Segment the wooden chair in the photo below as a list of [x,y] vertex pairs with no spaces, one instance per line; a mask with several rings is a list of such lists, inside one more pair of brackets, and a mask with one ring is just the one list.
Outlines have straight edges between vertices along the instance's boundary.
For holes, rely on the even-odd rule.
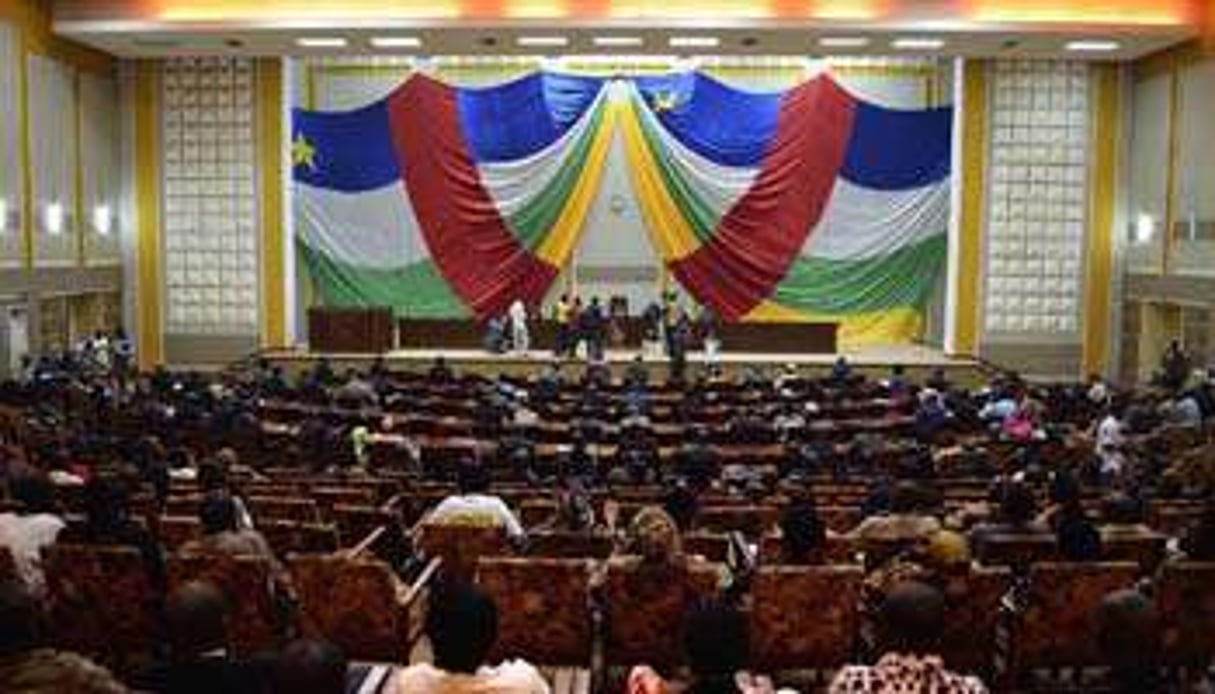
[[475,581],[497,602],[499,610],[499,637],[491,660],[497,661],[506,658],[523,658],[531,662],[552,666],[590,666],[593,640],[592,621],[588,601],[592,562],[586,559],[514,558],[490,557],[479,560]]
[[316,502],[311,499],[257,496],[251,496],[246,499],[249,510],[259,527],[267,521],[281,521],[279,520],[313,523],[319,522],[320,518]]
[[257,528],[263,535],[277,556],[284,557],[291,553],[327,553],[337,551],[339,544],[337,531],[335,526],[321,523],[279,520],[262,521]]
[[729,532],[736,531],[744,533],[749,537],[758,537],[775,528],[779,517],[779,509],[773,506],[736,505],[738,506],[719,506],[702,508],[697,515],[696,522],[697,527],[716,532]]
[[943,587],[946,600],[945,629],[942,640],[941,653],[946,664],[951,670],[977,675],[989,682],[995,666],[993,657],[997,649],[997,636],[1003,598],[1011,587],[1012,573],[1007,567],[983,567],[979,566],[956,576],[946,576]]
[[841,666],[852,658],[859,628],[859,606],[864,573],[860,566],[835,565],[831,566],[760,566],[755,573],[753,588],[754,602],[751,613],[751,636],[754,666],[760,671],[773,672],[784,670],[829,669]]
[[441,571],[444,580],[472,580],[475,574],[477,561],[484,556],[509,554],[509,546],[504,529],[497,526],[484,527],[422,523],[415,532],[416,544],[427,557],[442,559],[443,565]]
[[175,551],[187,542],[203,537],[201,523],[196,516],[163,516],[158,519],[157,525],[158,531],[158,539],[168,552]]
[[387,563],[371,558],[340,553],[332,555],[293,555],[288,562],[300,606],[300,625],[304,634],[327,639],[339,646],[351,659],[392,662],[408,662],[411,651],[423,634],[431,580],[436,572],[439,562],[432,562],[411,586],[402,585]]
[[1102,538],[1103,560],[1108,561],[1131,561],[1139,564],[1145,574],[1152,574],[1164,558],[1168,537],[1162,534],[1156,533],[1135,536],[1103,533]]
[[272,582],[272,569],[268,561],[253,557],[234,557],[223,553],[200,552],[170,556],[167,563],[169,589],[172,590],[185,583],[196,580],[210,583],[220,589],[226,597],[229,610],[229,642],[238,654],[247,656],[274,648],[278,645],[283,620],[277,605]]
[[598,533],[593,534],[561,531],[536,531],[528,534],[528,554],[537,557],[577,559],[582,558],[605,559],[609,557],[613,549],[613,540],[609,535]]
[[[850,538],[838,535],[828,535],[822,552],[818,559],[819,563],[831,563],[850,564],[857,561],[856,548]],[[768,534],[763,537],[760,544],[759,557],[760,563],[772,565],[781,564],[782,551],[781,546],[782,540],[781,533],[772,534]]]
[[1182,561],[1166,563],[1162,569],[1157,587],[1157,600],[1164,630],[1163,645],[1165,660],[1169,665],[1197,669],[1205,668],[1215,656],[1215,562],[1198,562]]
[[44,568],[47,582],[48,618],[56,643],[62,647],[85,654],[118,669],[126,669],[149,656],[159,630],[160,594],[153,584],[143,557],[137,549],[129,547],[95,546],[58,544],[45,549]]
[[1029,574],[1029,586],[1024,610],[1014,618],[1012,631],[1013,669],[1019,675],[1038,668],[1086,667],[1100,663],[1093,620],[1094,610],[1106,594],[1112,591],[1133,586],[1140,572],[1139,565],[1128,562],[1058,563],[1050,562],[1032,565]]
[[632,665],[644,662],[659,668],[669,667],[682,662],[682,623],[688,608],[700,600],[713,596],[717,590],[721,574],[721,566],[699,562],[690,562],[673,567],[660,576],[652,574],[633,557],[621,557],[609,561],[603,588],[605,616],[604,658],[607,665]]
[[1057,555],[1057,543],[1054,536],[1046,533],[1034,534],[993,534],[982,537],[975,545],[976,555],[980,562],[987,565],[1009,566],[1016,570],[1022,570],[1037,562],[1048,562],[1054,560]]
[[341,547],[348,548],[357,545],[378,527],[394,523],[398,520],[397,515],[391,511],[370,505],[358,505],[334,504],[329,511],[329,519],[336,526]]

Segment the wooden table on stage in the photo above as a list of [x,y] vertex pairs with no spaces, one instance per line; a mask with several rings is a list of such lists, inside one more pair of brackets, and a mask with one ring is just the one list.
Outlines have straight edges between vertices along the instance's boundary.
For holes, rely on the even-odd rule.
[[834,323],[792,323],[757,322],[723,324],[719,329],[723,351],[734,353],[777,354],[832,354],[838,350],[838,325]]
[[391,308],[349,308],[311,307],[308,312],[308,336],[310,350],[318,352],[345,353],[383,353],[393,349],[393,318]]
[[[724,351],[738,353],[773,354],[829,354],[837,352],[837,323],[734,323],[722,325],[719,330]],[[463,349],[480,349],[483,345],[484,327],[473,320],[465,319],[430,319],[404,318],[399,321],[399,346],[403,349],[427,349],[440,348]],[[555,344],[556,324],[551,321],[542,321],[531,325],[532,347],[537,350],[551,350]],[[631,317],[624,320],[622,327],[625,339],[620,347],[634,349],[641,347],[642,321],[639,317]]]

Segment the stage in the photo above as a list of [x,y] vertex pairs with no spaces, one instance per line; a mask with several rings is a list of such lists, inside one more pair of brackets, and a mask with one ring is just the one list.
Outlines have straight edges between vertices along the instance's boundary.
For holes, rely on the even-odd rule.
[[[868,348],[829,354],[788,353],[776,354],[726,350],[716,358],[726,375],[734,375],[751,366],[772,373],[788,364],[793,364],[808,375],[827,375],[838,356],[845,356],[857,371],[873,377],[886,376],[894,365],[904,365],[910,378],[923,378],[937,368],[943,368],[951,381],[969,385],[977,383],[991,373],[991,368],[978,360],[949,357],[939,350],[921,345],[903,345]],[[424,371],[441,355],[457,372],[470,372],[486,375],[506,374],[521,375],[536,373],[539,368],[554,361],[552,352],[536,350],[525,354],[492,354],[481,350],[453,348],[418,348],[389,350],[379,355],[312,351],[303,346],[295,349],[262,351],[261,356],[293,373],[311,367],[320,357],[328,358],[339,371],[346,368],[363,368],[382,357],[391,369],[405,371]],[[608,349],[604,359],[617,375],[642,352],[635,349]],[[642,358],[655,378],[663,378],[669,369],[666,357],[647,357]],[[688,372],[693,375],[705,365],[705,354],[700,351],[689,351],[688,356]],[[563,369],[576,372],[585,366],[585,360],[562,359]]]

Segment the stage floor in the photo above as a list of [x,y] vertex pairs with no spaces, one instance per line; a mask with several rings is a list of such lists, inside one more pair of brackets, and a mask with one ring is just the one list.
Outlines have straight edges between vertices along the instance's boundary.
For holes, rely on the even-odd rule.
[[[537,367],[554,361],[550,351],[535,351],[524,353],[492,354],[481,350],[437,348],[394,350],[381,355],[390,368],[402,370],[424,370],[441,356],[456,369],[491,375],[497,373],[520,374],[534,372]],[[984,377],[987,368],[976,360],[949,357],[939,350],[921,345],[903,345],[868,348],[840,353],[858,370],[873,375],[886,373],[894,365],[904,365],[912,377],[922,376],[938,367],[946,370],[954,381],[973,381]],[[718,355],[718,361],[727,374],[749,367],[758,367],[768,370],[792,363],[810,373],[827,372],[840,354],[766,354],[727,351]],[[262,356],[290,371],[307,368],[322,356],[330,359],[336,368],[360,367],[372,362],[376,355],[337,353],[319,353],[299,348],[262,351]],[[605,359],[615,372],[632,362],[641,351],[633,349],[611,349],[606,352]],[[643,361],[657,374],[665,373],[668,360],[664,357],[647,357]],[[694,371],[705,363],[704,352],[695,351],[688,354],[689,370]],[[562,363],[575,369],[584,364],[583,360],[567,359]]]

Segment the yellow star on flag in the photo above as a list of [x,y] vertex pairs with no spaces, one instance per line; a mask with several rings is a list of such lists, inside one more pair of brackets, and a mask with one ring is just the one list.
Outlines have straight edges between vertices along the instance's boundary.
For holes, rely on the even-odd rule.
[[674,92],[668,92],[655,94],[653,101],[653,109],[656,113],[660,113],[672,110],[678,105],[678,95]]
[[293,141],[291,148],[292,159],[294,167],[305,166],[311,171],[315,171],[316,167],[315,161],[316,155],[316,147],[300,132]]

